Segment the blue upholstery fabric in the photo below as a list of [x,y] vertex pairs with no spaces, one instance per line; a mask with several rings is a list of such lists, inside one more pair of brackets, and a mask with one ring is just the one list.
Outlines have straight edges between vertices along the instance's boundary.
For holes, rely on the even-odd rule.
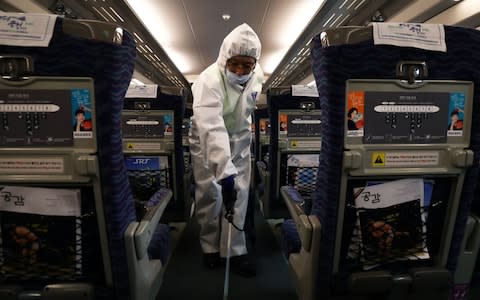
[[[345,81],[349,79],[395,79],[395,67],[398,61],[426,61],[428,68],[428,79],[448,79],[474,81],[474,98],[472,127],[471,148],[475,152],[474,165],[478,166],[480,146],[480,109],[480,32],[473,29],[445,26],[447,53],[428,51],[406,47],[383,45],[374,46],[372,40],[350,45],[332,46],[322,49],[320,35],[314,36],[311,53],[313,72],[315,77],[322,108],[322,122],[329,125],[323,127],[322,144],[322,151],[320,155],[318,180],[313,202],[312,214],[317,215],[322,225],[322,239],[319,257],[319,289],[327,290],[333,283],[332,273],[335,237],[341,174],[342,154],[344,137],[345,99]],[[474,191],[478,176],[478,168],[469,168],[465,180],[448,261],[448,269],[453,271],[456,267],[457,259],[467,217],[474,195]]]
[[165,198],[165,197],[169,191],[169,189],[165,189],[163,188],[159,190],[153,195],[152,196],[145,205],[147,209],[152,207],[160,203],[160,201],[164,200]]
[[161,259],[162,264],[166,264],[168,258],[169,250],[169,245],[170,227],[166,224],[159,224],[156,229],[153,236],[150,244],[148,248],[148,254],[150,259]]
[[[301,246],[301,241],[294,220],[290,219],[286,219],[282,224],[281,228],[282,240],[282,247],[285,254],[287,258],[292,253],[299,253]],[[298,191],[292,186],[285,186],[281,188],[284,192],[286,192],[292,201],[296,204],[304,208],[305,204],[304,200]]]
[[32,56],[36,76],[57,76],[90,77],[94,78],[96,113],[98,156],[103,199],[114,285],[117,299],[129,298],[128,273],[123,235],[129,223],[136,220],[135,209],[125,166],[121,141],[121,120],[120,116],[123,105],[123,99],[130,82],[134,67],[136,51],[134,40],[130,33],[124,31],[122,46],[66,35],[62,30],[63,19],[57,18],[54,33],[49,47],[45,48],[37,47],[1,47],[2,54],[26,54]]
[[[150,259],[160,259],[162,262],[162,264],[165,264],[168,258],[170,241],[170,228],[167,224],[163,224],[159,223],[152,237],[152,239],[148,247],[148,254]],[[158,205],[161,201],[166,199],[165,197],[169,191],[169,189],[164,189],[162,188],[155,193],[148,201],[145,205],[147,210],[152,207]]]
[[301,241],[294,220],[290,219],[286,219],[281,226],[282,240],[282,248],[287,258],[293,253],[298,253],[301,248]]
[[287,193],[291,200],[297,204],[298,205],[303,207],[305,204],[305,202],[298,190],[293,186],[285,186],[281,188],[281,189]]
[[[477,185],[475,194],[476,196],[473,201],[475,202],[472,205],[472,211],[474,215],[480,216],[480,176],[479,178],[479,184]],[[480,286],[480,254],[477,258],[472,280],[471,285],[474,286]]]

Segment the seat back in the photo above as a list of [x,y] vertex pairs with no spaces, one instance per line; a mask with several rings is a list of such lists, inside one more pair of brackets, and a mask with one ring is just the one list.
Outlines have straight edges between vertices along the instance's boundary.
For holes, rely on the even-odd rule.
[[[98,284],[105,284],[102,251],[98,234],[92,234],[91,229],[98,226],[94,187],[89,170],[81,161],[95,161],[95,154],[97,150],[96,137],[94,86],[91,78],[30,76],[20,82],[2,78],[0,84],[3,101],[0,105],[2,124],[0,131],[1,192],[0,215],[0,230],[2,237],[0,244],[2,281],[13,283],[30,283],[40,281],[46,284],[57,281],[76,281],[86,277]],[[75,116],[81,113],[84,118],[82,131],[76,131]]]
[[191,124],[191,123],[190,119],[193,114],[193,112],[191,106],[190,107],[186,107],[185,110],[182,123],[182,144],[184,155],[184,163],[186,170],[185,170],[187,174],[190,171],[191,167],[190,151],[189,146],[188,136]]
[[254,144],[255,148],[254,149],[254,153],[255,161],[266,161],[265,157],[268,156],[268,146],[270,142],[270,119],[268,113],[268,108],[262,108],[260,109],[256,109],[254,113],[255,140]]
[[267,169],[270,175],[269,194],[269,199],[264,198],[264,214],[268,217],[284,217],[286,210],[280,198],[280,187],[286,185],[295,186],[309,201],[311,193],[314,189],[318,158],[321,142],[320,109],[317,97],[309,96],[298,96],[292,94],[292,87],[281,87],[267,90],[267,97],[271,128],[270,135],[269,163]]
[[255,195],[255,199],[261,205],[259,210],[264,211],[263,205],[264,201],[264,197],[269,198],[268,191],[268,187],[270,183],[270,177],[267,178],[267,167],[269,159],[270,135],[270,121],[267,107],[263,108],[257,108],[254,112],[253,116],[254,136],[253,134],[254,141],[253,145],[254,149],[254,158],[252,164],[252,177],[251,182],[252,186],[251,191],[254,191]]
[[191,158],[189,142],[188,138],[189,132],[191,125],[191,116],[193,115],[193,111],[190,102],[186,107],[185,112],[183,117],[182,130],[182,142],[184,166],[185,170],[183,183],[184,195],[185,199],[186,207],[189,211],[189,217],[193,216],[194,210],[194,195],[193,174],[193,170]]
[[[129,297],[129,273],[124,242],[124,233],[129,223],[136,220],[135,209],[123,157],[121,137],[121,111],[123,107],[123,99],[132,76],[135,59],[135,44],[131,34],[115,25],[92,21],[74,21],[58,18],[54,19],[50,16],[46,23],[54,22],[53,36],[47,47],[29,46],[0,46],[1,55],[16,55],[32,57],[33,71],[25,75],[39,77],[75,77],[90,78],[93,82],[92,106],[94,136],[85,136],[82,131],[75,137],[74,141],[94,140],[97,148],[86,155],[76,155],[64,160],[64,165],[69,168],[60,176],[38,176],[32,173],[21,176],[6,176],[5,181],[15,184],[52,187],[65,186],[90,187],[91,194],[81,196],[86,198],[84,202],[91,206],[91,211],[87,211],[95,221],[82,229],[82,238],[90,236],[97,237],[101,248],[98,252],[84,249],[82,265],[90,258],[103,261],[103,270],[100,263],[95,265],[98,280],[92,280],[87,273],[82,273],[74,281],[80,280],[98,285],[97,293],[102,294],[100,286],[107,287],[107,293],[113,290],[114,297],[120,299]],[[25,156],[30,157],[48,152],[47,148],[36,148],[20,147],[14,149],[14,153],[10,153],[9,157]],[[71,170],[80,173],[81,177],[67,176]],[[32,16],[21,15],[27,24]],[[48,280],[44,283],[55,283],[56,280]],[[17,84],[15,88],[21,88],[21,84]],[[63,125],[59,121],[58,130]],[[55,278],[63,282],[62,278]]]
[[[468,264],[468,269],[473,268],[473,272],[471,280],[471,284],[465,284],[464,294],[467,294],[470,286],[475,287],[480,286],[480,254],[478,249],[480,242],[480,197],[477,196],[474,200],[472,207],[472,215],[469,217],[477,221],[475,225],[472,224],[472,233],[476,232],[478,234],[475,236],[473,235],[464,237],[464,241],[467,246],[468,255],[466,261]],[[477,187],[475,194],[479,196],[480,183]],[[471,292],[478,294],[478,290]]]
[[[392,281],[397,288],[402,285],[417,292],[412,297],[421,293],[437,275],[442,278],[444,285],[434,292],[445,298],[445,290],[449,288],[448,277],[441,269],[446,268],[450,273],[455,270],[460,246],[478,175],[479,143],[478,97],[479,81],[478,71],[479,32],[471,29],[444,26],[447,51],[443,52],[387,45],[373,45],[372,28],[342,28],[317,35],[313,38],[312,53],[313,68],[322,107],[322,123],[327,124],[323,130],[318,179],[312,206],[312,214],[316,215],[322,224],[317,292],[325,294],[348,290],[346,283],[350,283],[350,290],[362,293],[391,293]],[[436,275],[411,271],[410,276],[426,279],[424,283],[419,280],[412,283],[400,280],[392,270],[386,273],[373,273],[371,278],[362,278],[363,271],[358,272],[358,277],[352,280],[352,276],[356,271],[347,260],[348,245],[351,240],[351,229],[354,224],[355,215],[349,208],[353,192],[355,175],[375,178],[376,170],[369,173],[355,171],[369,165],[369,169],[382,168],[385,148],[374,154],[375,143],[365,140],[364,133],[352,128],[350,132],[347,127],[348,110],[346,88],[348,80],[386,79],[393,80],[398,79],[397,71],[399,62],[408,64],[412,62],[423,62],[428,67],[428,74],[420,67],[411,69],[412,73],[421,75],[420,80],[447,80],[473,82],[473,98],[470,142],[464,154],[470,161],[447,166],[444,171],[422,168],[396,173],[399,169],[379,175],[382,180],[396,174],[405,179],[410,171],[412,177],[428,177],[434,174],[446,174],[455,173],[455,179],[446,183],[439,177],[433,197],[451,209],[439,214],[438,227],[430,226],[427,236],[428,241],[437,241],[436,245],[428,245],[432,259],[426,264]],[[360,286],[388,287],[375,290],[355,290]],[[359,140],[355,143],[347,143],[357,132]],[[402,78],[407,82],[413,82],[406,73]],[[407,270],[408,266],[402,266],[400,273]],[[344,150],[361,149],[358,153]],[[411,267],[425,265],[413,263]],[[450,195],[446,203],[444,195]],[[443,122],[447,125],[447,116]],[[370,145],[361,148],[364,143]],[[357,88],[364,90],[360,84]],[[462,131],[467,135],[470,131]]]
[[131,85],[125,99],[122,115],[122,125],[123,145],[130,181],[139,209],[144,211],[144,205],[155,192],[161,188],[172,189],[173,197],[166,212],[165,220],[185,220],[185,198],[183,183],[185,171],[184,160],[184,152],[182,148],[182,130],[186,96],[186,91],[180,88],[170,87],[160,87],[155,85],[139,86]]

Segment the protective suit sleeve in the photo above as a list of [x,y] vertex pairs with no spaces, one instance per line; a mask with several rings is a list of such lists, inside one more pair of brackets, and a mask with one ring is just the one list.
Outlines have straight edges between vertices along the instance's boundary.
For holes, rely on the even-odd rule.
[[236,175],[237,171],[231,159],[231,153],[229,137],[223,117],[223,94],[220,88],[216,88],[213,84],[209,84],[205,80],[199,80],[193,85],[192,90],[194,99],[193,110],[198,130],[198,134],[202,151],[204,155],[206,164],[213,173],[217,182],[232,175]]

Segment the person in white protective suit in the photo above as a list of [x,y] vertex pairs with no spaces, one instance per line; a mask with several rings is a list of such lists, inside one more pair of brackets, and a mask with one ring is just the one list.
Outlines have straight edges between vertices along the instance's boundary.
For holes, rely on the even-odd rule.
[[228,222],[225,217],[224,201],[233,201],[233,221],[230,250],[232,271],[247,277],[256,275],[255,265],[247,255],[247,251],[245,234],[241,230],[244,226],[248,202],[251,166],[250,153],[252,112],[255,108],[256,99],[260,95],[264,74],[257,62],[260,56],[261,44],[257,35],[249,25],[243,23],[226,36],[221,46],[217,61],[202,72],[192,86],[193,98],[193,114],[189,137],[195,184],[196,217],[200,227],[200,242],[204,255],[204,262],[208,268],[214,268],[222,265],[222,258],[226,257],[227,247]]

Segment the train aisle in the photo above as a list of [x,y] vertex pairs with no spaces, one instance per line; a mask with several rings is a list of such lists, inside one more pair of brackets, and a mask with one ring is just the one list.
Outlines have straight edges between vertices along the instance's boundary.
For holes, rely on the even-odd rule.
[[[193,300],[198,299],[219,300],[223,299],[224,274],[225,267],[214,270],[208,270],[203,266],[201,250],[198,239],[198,226],[195,221],[191,221],[186,227],[170,260],[165,271],[163,283],[157,298],[159,300]],[[255,218],[256,236],[256,245],[253,251],[255,255],[257,264],[257,276],[253,278],[244,278],[232,273],[230,279],[229,300],[243,299],[254,300],[258,299],[293,300],[297,299],[294,286],[290,279],[286,262],[278,243],[270,227],[258,211]]]

